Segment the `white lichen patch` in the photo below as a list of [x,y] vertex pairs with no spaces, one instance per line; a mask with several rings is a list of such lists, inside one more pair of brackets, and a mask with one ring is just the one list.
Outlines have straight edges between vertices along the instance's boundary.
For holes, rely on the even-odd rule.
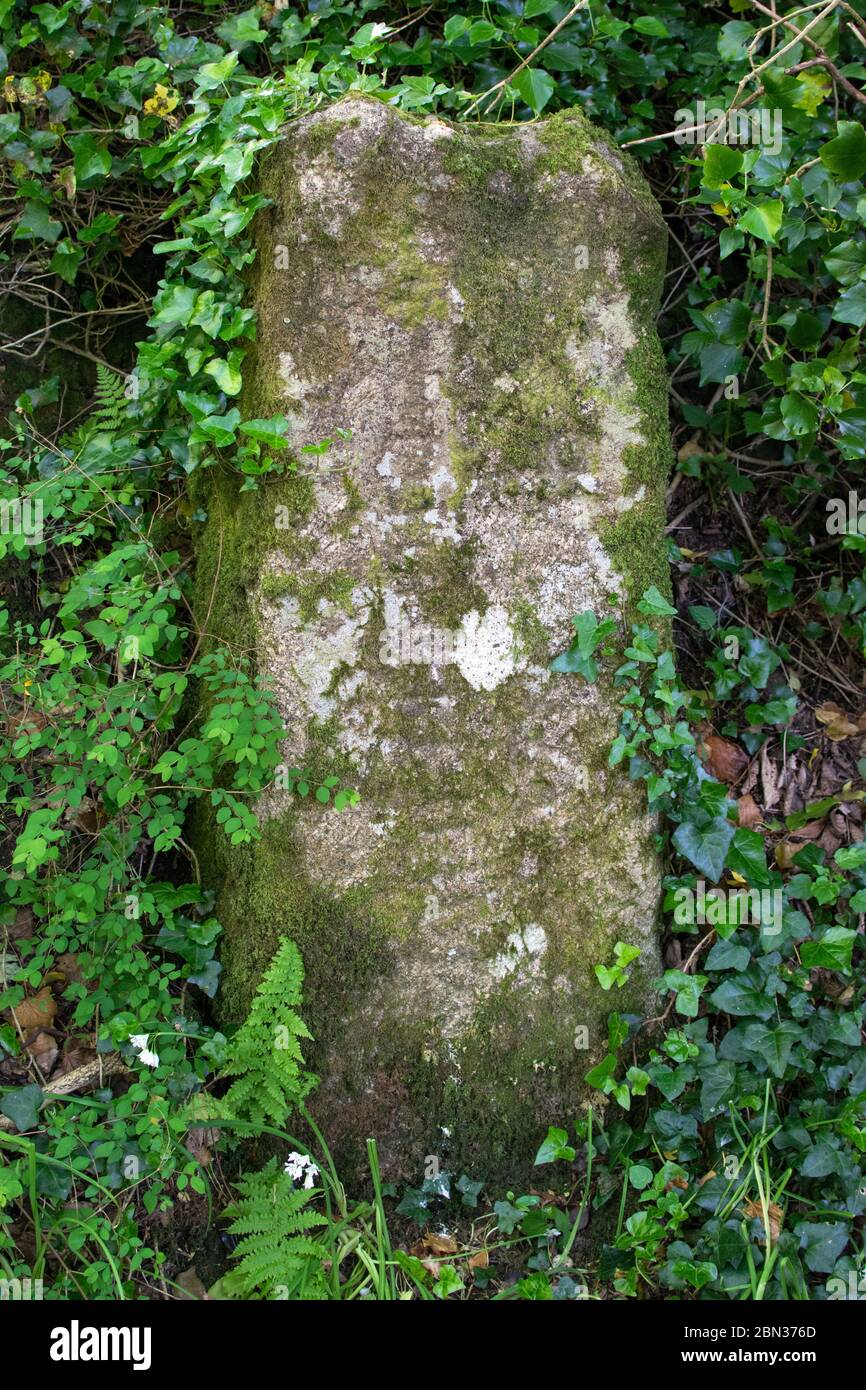
[[466,681],[475,690],[494,690],[519,669],[522,661],[515,654],[515,633],[507,610],[499,605],[492,605],[482,617],[475,609],[464,615],[460,629],[463,639],[454,658],[455,663]]
[[[293,662],[293,672],[303,691],[303,699],[308,715],[324,719],[333,712],[336,702],[333,695],[326,695],[337,669],[345,665],[354,666],[358,659],[364,630],[370,614],[363,611],[357,616],[348,617],[332,604],[324,600],[319,603],[319,612],[324,621],[318,629],[308,625],[305,629],[303,643]],[[292,626],[300,624],[298,599],[286,598],[280,601],[284,619]]]
[[298,373],[294,357],[290,351],[283,351],[278,354],[278,374],[287,396],[290,400],[303,403],[306,397],[314,388],[313,383],[303,379]]
[[543,957],[547,949],[547,934],[542,926],[531,922],[520,931],[513,932],[507,937],[504,950],[496,955],[490,967],[491,975],[499,982],[519,969],[530,975],[539,975]]

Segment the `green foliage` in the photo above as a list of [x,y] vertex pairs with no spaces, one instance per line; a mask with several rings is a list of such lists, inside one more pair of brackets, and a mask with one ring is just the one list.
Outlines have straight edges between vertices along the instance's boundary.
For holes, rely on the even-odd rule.
[[229,1043],[222,1075],[235,1078],[221,1104],[221,1111],[234,1118],[247,1119],[258,1125],[270,1122],[281,1126],[289,1111],[296,1109],[315,1083],[315,1078],[301,1070],[303,1059],[299,1039],[309,1039],[311,1035],[296,1011],[302,1003],[303,967],[298,949],[290,939],[282,938],[272,961],[259,983],[248,1016]]
[[[0,546],[15,598],[0,616],[0,671],[9,726],[0,769],[9,857],[0,924],[17,930],[0,955],[0,1006],[15,1007],[51,982],[66,1023],[83,1044],[119,1054],[136,1075],[123,1096],[104,1088],[79,1105],[29,1081],[4,1089],[3,1108],[24,1129],[2,1135],[0,1255],[13,1272],[51,1273],[54,1296],[134,1296],[161,1262],[139,1227],[183,1190],[205,1191],[203,1173],[184,1145],[186,1100],[213,1082],[227,1044],[203,1019],[218,982],[218,928],[206,886],[184,884],[184,817],[196,798],[210,797],[223,830],[238,845],[256,836],[252,802],[278,768],[279,719],[242,654],[210,649],[188,622],[187,533],[203,519],[175,501],[187,474],[200,467],[233,470],[251,490],[272,475],[315,468],[316,452],[293,451],[291,419],[244,420],[241,371],[256,329],[245,291],[254,255],[250,227],[262,204],[250,176],[287,121],[353,90],[377,94],[411,112],[519,120],[577,104],[641,160],[661,193],[683,258],[660,323],[673,379],[679,474],[702,482],[712,501],[753,497],[760,523],[748,546],[670,555],[699,584],[735,580],[774,620],[774,644],[720,605],[692,605],[706,682],[702,703],[682,684],[654,623],[671,615],[662,594],[649,592],[619,673],[624,718],[610,761],[643,782],[673,857],[667,905],[688,889],[717,936],[701,968],[669,971],[663,982],[680,1017],[648,1063],[650,1107],[642,1130],[616,1121],[586,1143],[600,1170],[599,1202],[616,1190],[639,1195],[638,1209],[620,1223],[607,1275],[627,1294],[648,1278],[686,1296],[797,1296],[857,1264],[864,1138],[859,916],[866,902],[863,864],[810,846],[785,878],[698,758],[695,730],[708,701],[722,705],[748,752],[757,753],[800,707],[787,673],[802,645],[826,639],[861,656],[866,650],[866,541],[849,512],[818,541],[808,515],[855,491],[866,446],[866,384],[859,351],[866,314],[866,145],[851,85],[864,79],[859,16],[838,4],[782,55],[798,14],[767,37],[749,11],[727,21],[696,2],[585,6],[541,49],[567,9],[548,0],[470,1],[457,13],[354,3],[188,15],[161,3],[32,5],[17,0],[0,6],[0,46],[9,64],[0,113],[0,159],[10,230],[5,249],[10,359],[18,367],[43,340],[48,356],[20,386],[0,447],[0,502],[42,509],[43,535],[2,528]],[[774,140],[743,145],[661,138],[691,123],[698,92],[709,107],[767,117]],[[594,679],[613,627],[586,613],[555,669]],[[782,913],[752,926],[711,896],[723,873],[783,899]],[[616,1080],[624,1023],[616,1021],[597,1083],[623,1107],[646,1088],[639,1068]],[[497,1204],[542,1243],[564,1221],[530,1195]],[[383,1256],[375,1296],[430,1295],[418,1270],[396,1272]],[[285,789],[343,806],[355,796],[292,768]],[[547,1263],[511,1297],[574,1296]],[[68,365],[96,357],[96,387],[67,391]],[[2,1023],[0,1049],[32,1077],[17,1029]],[[190,729],[184,704],[191,681],[206,692],[207,716]],[[113,325],[136,320],[152,306],[135,355]],[[739,1179],[705,1178],[724,1150],[741,1162]],[[36,1233],[36,1256],[18,1250],[12,1211]],[[784,1207],[780,1238],[770,1238],[772,1204]],[[165,267],[155,294],[147,268],[155,255]],[[436,1296],[459,1291],[449,1272]]]
[[325,1218],[308,1208],[316,1192],[296,1188],[289,1174],[278,1169],[277,1160],[273,1157],[260,1172],[243,1174],[236,1182],[238,1196],[224,1214],[230,1221],[229,1234],[240,1238],[232,1253],[238,1263],[222,1281],[221,1291],[240,1298],[262,1297],[294,1300],[323,1297],[322,1263],[327,1253],[326,1248],[307,1233],[327,1225]]
[[[862,1039],[864,984],[853,960],[864,961],[858,914],[866,900],[866,850],[858,844],[835,851],[832,866],[815,843],[800,849],[787,876],[767,859],[761,835],[736,823],[736,808],[725,787],[708,773],[697,754],[697,726],[705,706],[678,682],[672,661],[653,631],[634,625],[630,658],[613,677],[621,692],[621,726],[610,757],[646,786],[651,807],[662,812],[673,870],[664,882],[673,931],[700,937],[682,968],[669,969],[657,983],[681,1021],[650,1043],[648,1059],[617,1080],[619,1050],[641,1024],[610,1015],[608,1053],[586,1080],[631,1113],[631,1122],[610,1120],[593,1134],[583,1122],[576,1127],[597,1167],[596,1207],[621,1196],[615,1237],[601,1264],[619,1293],[634,1296],[642,1283],[669,1290],[675,1296],[758,1299],[827,1298],[866,1263],[858,1221],[866,1209],[864,1121],[866,1117],[866,1051]],[[764,687],[780,664],[776,653],[753,637],[723,688],[729,700],[743,681]],[[566,1131],[552,1130],[537,1161],[567,1157]],[[607,989],[617,965],[596,972]],[[635,1096],[647,1096],[639,1114],[631,1107]],[[711,659],[709,675],[718,686],[719,668]]]
[[122,376],[114,373],[99,361],[96,365],[95,405],[88,419],[88,428],[93,432],[104,431],[111,432],[123,429],[128,423],[126,404],[126,382]]

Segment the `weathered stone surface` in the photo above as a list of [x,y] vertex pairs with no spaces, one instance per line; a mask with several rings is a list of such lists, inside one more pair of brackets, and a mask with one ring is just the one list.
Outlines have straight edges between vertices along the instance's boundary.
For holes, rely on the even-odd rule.
[[[608,1008],[646,1005],[658,966],[654,933],[660,874],[639,792],[605,761],[617,722],[612,690],[547,672],[548,660],[569,643],[571,616],[587,608],[629,622],[631,605],[650,581],[665,587],[662,508],[667,458],[666,384],[653,324],[665,258],[664,223],[638,174],[576,112],[529,125],[465,127],[408,118],[374,100],[353,98],[296,123],[263,169],[263,189],[273,201],[257,226],[258,349],[245,396],[246,416],[293,415],[296,446],[336,440],[321,460],[299,452],[300,477],[236,497],[219,484],[201,562],[204,589],[221,566],[211,623],[260,655],[287,721],[286,763],[339,773],[363,794],[360,806],[338,815],[273,792],[264,799],[265,839],[251,852],[210,844],[227,932],[226,1000],[239,1011],[281,932],[298,940],[308,971],[306,1018],[318,1042],[318,1114],[342,1157],[375,1133],[387,1175],[417,1178],[426,1153],[481,1175],[532,1153],[547,1123],[568,1118],[586,1091],[581,1078],[604,1049]],[[592,971],[619,938],[643,949],[631,988],[613,1000],[601,992]]]

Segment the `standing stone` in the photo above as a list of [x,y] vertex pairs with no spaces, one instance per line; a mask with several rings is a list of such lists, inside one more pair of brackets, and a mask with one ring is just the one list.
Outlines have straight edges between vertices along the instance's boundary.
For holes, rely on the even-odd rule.
[[[244,400],[246,418],[285,413],[293,420],[298,473],[239,495],[214,482],[200,570],[205,594],[220,564],[210,627],[258,654],[287,722],[286,763],[357,786],[362,803],[339,814],[273,789],[262,799],[263,841],[251,849],[228,849],[217,832],[205,838],[227,936],[225,1008],[240,1015],[280,934],[296,939],[307,966],[305,1017],[318,1043],[312,1060],[323,1079],[312,1109],[348,1170],[375,1134],[386,1177],[414,1180],[440,1167],[494,1180],[530,1160],[549,1123],[568,1123],[589,1093],[582,1078],[605,1050],[607,1012],[646,1009],[660,968],[654,931],[661,876],[640,791],[606,760],[618,724],[615,691],[547,671],[549,660],[570,642],[572,616],[586,609],[630,623],[636,599],[651,582],[666,588],[662,505],[668,454],[665,374],[653,324],[665,263],[665,228],[637,170],[575,111],[530,124],[462,126],[407,116],[376,100],[353,97],[295,123],[263,168],[254,298],[260,332]],[[604,995],[593,973],[619,939],[642,948],[628,989]],[[330,438],[325,454],[302,451]]]

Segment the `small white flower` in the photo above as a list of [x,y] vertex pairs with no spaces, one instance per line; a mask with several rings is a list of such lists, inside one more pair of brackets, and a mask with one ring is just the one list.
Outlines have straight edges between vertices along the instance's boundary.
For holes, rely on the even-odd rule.
[[144,1065],[155,1068],[159,1066],[160,1059],[157,1053],[148,1047],[149,1035],[145,1034],[133,1035],[128,1039],[138,1055],[139,1059]]
[[305,1188],[309,1190],[314,1186],[315,1180],[319,1173],[318,1167],[303,1153],[291,1152],[284,1165],[284,1171],[296,1182],[302,1181]]

